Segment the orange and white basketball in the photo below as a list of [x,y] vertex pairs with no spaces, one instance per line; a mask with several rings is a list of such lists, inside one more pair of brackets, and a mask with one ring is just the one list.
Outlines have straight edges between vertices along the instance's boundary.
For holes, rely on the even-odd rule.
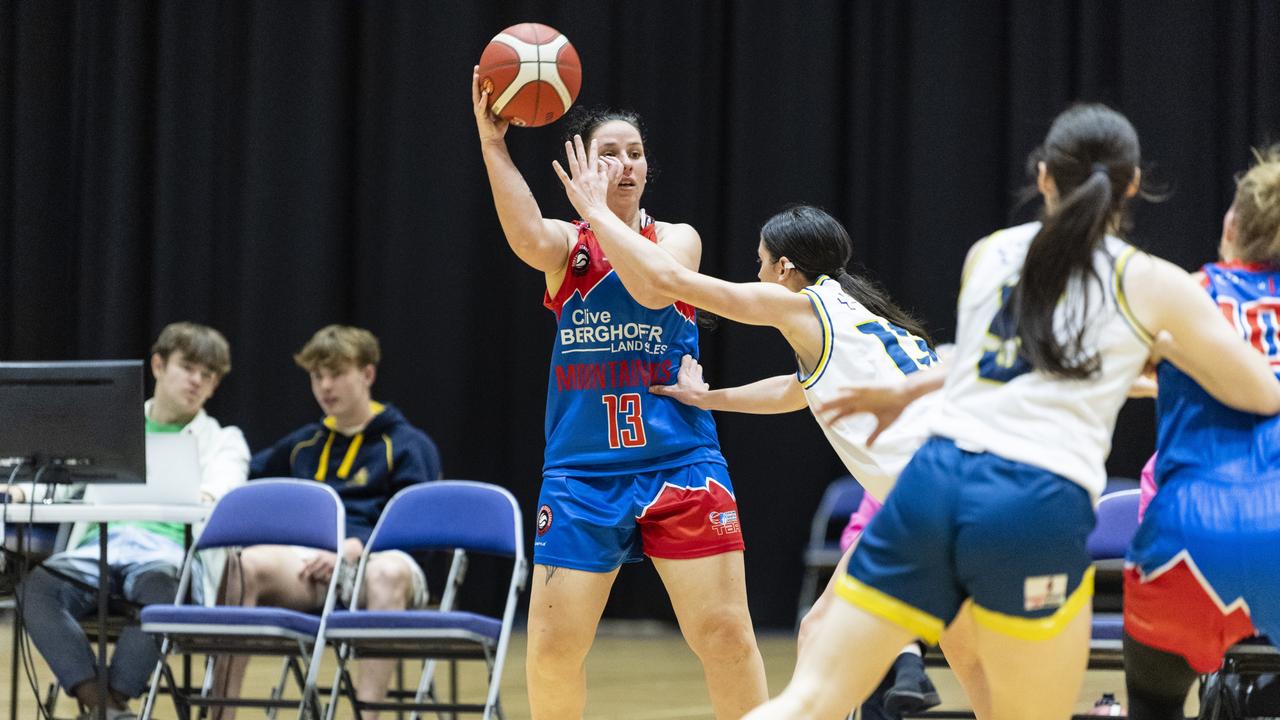
[[576,99],[581,86],[581,65],[576,51],[565,36],[553,28],[539,23],[521,23],[507,28],[495,36],[485,48],[479,62],[480,89],[489,91],[490,111],[520,127],[535,127],[550,123],[562,116]]

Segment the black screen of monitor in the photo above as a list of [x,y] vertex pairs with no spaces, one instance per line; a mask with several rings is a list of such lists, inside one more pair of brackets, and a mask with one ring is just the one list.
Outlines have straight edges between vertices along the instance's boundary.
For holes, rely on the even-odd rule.
[[10,476],[14,465],[21,461],[18,479],[31,480],[38,465],[47,468],[40,482],[84,482],[143,483],[146,477],[143,402],[143,362],[139,360],[120,361],[0,362],[0,464],[4,481]]

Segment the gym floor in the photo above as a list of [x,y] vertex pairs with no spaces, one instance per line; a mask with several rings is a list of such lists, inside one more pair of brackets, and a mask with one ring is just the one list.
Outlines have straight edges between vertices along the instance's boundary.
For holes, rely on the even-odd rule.
[[[586,717],[635,720],[679,720],[712,717],[699,664],[676,631],[660,623],[621,623],[605,621],[588,661],[589,698]],[[524,672],[525,635],[514,634],[502,685],[503,706],[510,720],[529,719]],[[780,691],[789,679],[795,660],[794,638],[788,633],[762,633],[759,644],[765,661],[771,695]],[[1076,711],[1085,714],[1103,693],[1113,693],[1124,703],[1123,678],[1119,671],[1090,671]],[[266,694],[278,677],[279,665],[270,659],[258,658],[251,662],[245,694]],[[0,689],[4,689],[0,717],[8,716],[12,623],[7,615],[0,624]],[[940,709],[964,709],[968,705],[950,670],[932,667],[929,671],[944,701]],[[462,668],[459,684],[464,702],[481,694],[483,680],[478,668]],[[20,675],[19,719],[38,718],[35,702],[24,675]],[[175,716],[170,700],[161,697],[155,716],[158,720],[172,720]],[[44,693],[52,677],[45,662],[37,658],[38,685]],[[75,704],[64,697],[58,705],[58,718],[75,718]],[[322,665],[321,682],[326,685],[331,681],[334,663],[330,653]],[[262,717],[261,711],[249,709],[240,712],[241,719]],[[340,704],[337,718],[352,718],[349,705]],[[1196,703],[1189,699],[1187,712],[1194,716]],[[200,658],[195,667],[203,667]]]

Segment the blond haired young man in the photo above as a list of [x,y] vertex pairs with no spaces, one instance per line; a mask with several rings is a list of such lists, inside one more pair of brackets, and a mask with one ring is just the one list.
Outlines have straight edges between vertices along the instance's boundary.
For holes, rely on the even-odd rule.
[[[350,606],[355,565],[387,501],[403,487],[440,478],[440,459],[434,443],[423,431],[411,425],[395,407],[373,401],[371,393],[381,355],[378,339],[366,329],[332,324],[318,331],[293,359],[310,377],[312,392],[326,417],[303,426],[253,457],[250,477],[296,477],[328,483],[340,495],[346,511],[346,536],[341,556],[313,549],[287,546],[255,546],[244,549],[238,563],[229,563],[226,599],[246,606],[271,605],[306,611],[321,608],[332,572],[339,572],[340,602]],[[416,561],[403,552],[391,551],[373,554],[367,568],[367,582],[358,605],[372,610],[395,610],[425,606],[427,599],[426,575]],[[384,698],[395,661],[387,660],[360,661],[356,695],[363,701],[378,702]],[[239,657],[226,666],[228,695],[237,695],[247,662]],[[233,709],[223,709],[222,719],[233,717]],[[376,718],[378,713],[365,711],[364,718]]]

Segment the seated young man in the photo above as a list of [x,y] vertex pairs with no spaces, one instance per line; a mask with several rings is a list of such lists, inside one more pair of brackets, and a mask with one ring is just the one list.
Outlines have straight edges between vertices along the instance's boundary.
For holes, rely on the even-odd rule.
[[[200,490],[206,502],[213,502],[247,478],[249,450],[240,429],[222,426],[202,409],[230,368],[229,345],[222,335],[212,328],[183,322],[165,326],[151,350],[150,365],[155,381],[154,396],[143,405],[147,433],[185,433],[194,436],[201,470]],[[90,525],[76,548],[51,556],[18,587],[25,628],[59,680],[95,718],[99,698],[95,652],[77,621],[97,612],[98,558],[98,527]],[[113,593],[139,605],[174,602],[183,556],[184,525],[178,523],[120,522],[108,525],[109,582]],[[134,625],[122,631],[109,667],[107,717],[116,720],[137,717],[127,709],[128,700],[143,694],[160,654],[155,641]],[[30,489],[16,486],[7,489],[16,500],[21,500]]]
[[[296,364],[309,373],[313,395],[326,416],[322,421],[309,423],[253,457],[250,474],[254,478],[279,477],[307,478],[330,484],[341,497],[346,513],[346,537],[340,558],[331,553],[291,546],[255,546],[243,549],[238,561],[228,562],[225,602],[247,606],[266,605],[309,611],[321,609],[332,572],[339,572],[340,602],[350,606],[355,565],[386,503],[403,487],[440,478],[440,461],[434,442],[392,406],[374,402],[370,395],[380,357],[379,341],[368,330],[332,324],[318,331],[294,357]],[[365,591],[359,599],[359,607],[377,610],[397,610],[424,607],[428,599],[424,570],[408,555],[397,550],[372,554],[366,569]],[[357,696],[362,700],[375,702],[383,700],[394,665],[393,660],[366,660],[358,663]],[[239,656],[226,665],[225,686],[230,696],[238,695],[247,660]],[[233,709],[225,709],[219,718],[234,717]],[[378,713],[366,712],[364,718],[375,718]]]

